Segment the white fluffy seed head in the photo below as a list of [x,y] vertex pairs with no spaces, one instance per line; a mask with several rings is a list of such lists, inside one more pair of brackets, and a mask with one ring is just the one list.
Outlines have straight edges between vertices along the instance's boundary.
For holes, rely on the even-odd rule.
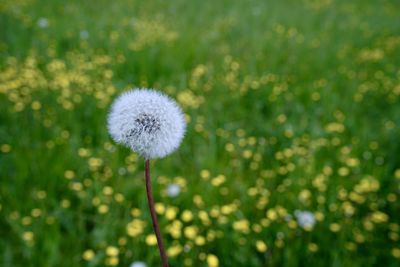
[[295,213],[298,223],[302,228],[311,228],[315,225],[316,221],[315,217],[313,213],[309,211],[302,211],[296,210]]
[[108,129],[111,136],[116,142],[127,146],[147,159],[156,158],[161,158],[171,153],[178,148],[184,136],[186,125],[183,113],[177,103],[166,95],[151,89],[134,89],[119,96],[113,103],[108,118]]
[[133,262],[130,266],[131,267],[147,267],[147,265],[143,262],[135,261],[137,262]]
[[168,196],[173,198],[178,196],[179,195],[181,191],[181,187],[177,184],[170,184],[169,186],[168,184],[167,190],[167,194]]

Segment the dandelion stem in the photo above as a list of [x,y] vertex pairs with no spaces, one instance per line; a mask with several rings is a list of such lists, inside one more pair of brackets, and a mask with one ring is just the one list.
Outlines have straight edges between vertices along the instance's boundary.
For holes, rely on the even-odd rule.
[[148,203],[152,219],[153,227],[154,231],[156,235],[158,246],[160,253],[161,258],[163,265],[163,267],[169,267],[168,262],[167,256],[165,252],[164,246],[162,240],[156,214],[154,206],[154,202],[152,192],[151,185],[150,168],[150,164],[149,159],[145,160],[145,167],[146,187]]

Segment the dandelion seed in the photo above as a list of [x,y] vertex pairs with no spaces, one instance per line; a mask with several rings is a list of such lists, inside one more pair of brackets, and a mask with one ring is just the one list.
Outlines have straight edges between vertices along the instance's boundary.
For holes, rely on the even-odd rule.
[[316,221],[315,217],[313,213],[308,211],[300,211],[296,210],[295,212],[295,216],[297,219],[298,224],[304,229],[312,229],[314,226],[316,222]]
[[88,31],[84,30],[83,30],[81,31],[80,31],[79,35],[81,39],[85,40],[89,38],[89,34]]
[[131,267],[147,267],[147,266],[144,262],[136,261],[137,262],[133,262],[130,266]]
[[145,89],[137,89],[125,93],[116,99],[112,106],[111,111],[108,117],[108,128],[112,137],[116,142],[127,146],[147,159],[158,158],[162,158],[176,150],[182,141],[186,127],[183,113],[174,101],[165,95],[153,90]]
[[181,190],[180,186],[176,184],[170,184],[167,188],[167,194],[168,196],[173,198],[178,196],[180,194]]
[[41,28],[47,28],[49,26],[49,22],[48,19],[44,18],[39,18],[38,22],[37,20],[37,25]]

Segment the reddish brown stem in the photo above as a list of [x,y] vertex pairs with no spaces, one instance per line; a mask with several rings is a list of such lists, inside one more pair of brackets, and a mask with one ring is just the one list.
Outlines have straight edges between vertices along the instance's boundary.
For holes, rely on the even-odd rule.
[[145,167],[146,187],[148,203],[152,219],[153,227],[154,231],[156,235],[158,246],[163,266],[164,267],[169,267],[168,262],[167,256],[165,252],[164,246],[162,240],[156,214],[154,206],[154,202],[152,192],[151,185],[150,168],[150,164],[149,160],[145,160]]

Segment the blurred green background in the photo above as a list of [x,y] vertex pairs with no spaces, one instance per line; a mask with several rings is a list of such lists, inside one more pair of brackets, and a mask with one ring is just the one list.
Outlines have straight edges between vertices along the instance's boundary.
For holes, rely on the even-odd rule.
[[120,92],[135,87],[158,88],[177,100],[187,116],[188,131],[180,150],[165,159],[152,161],[152,172],[157,211],[172,266],[400,266],[399,222],[400,164],[400,2],[396,0],[380,0],[188,1],[155,1],[1,0],[0,8],[0,266],[128,266],[142,262],[149,266],[159,266],[160,262],[146,201],[142,159],[112,142],[106,130],[106,117],[111,102]]

